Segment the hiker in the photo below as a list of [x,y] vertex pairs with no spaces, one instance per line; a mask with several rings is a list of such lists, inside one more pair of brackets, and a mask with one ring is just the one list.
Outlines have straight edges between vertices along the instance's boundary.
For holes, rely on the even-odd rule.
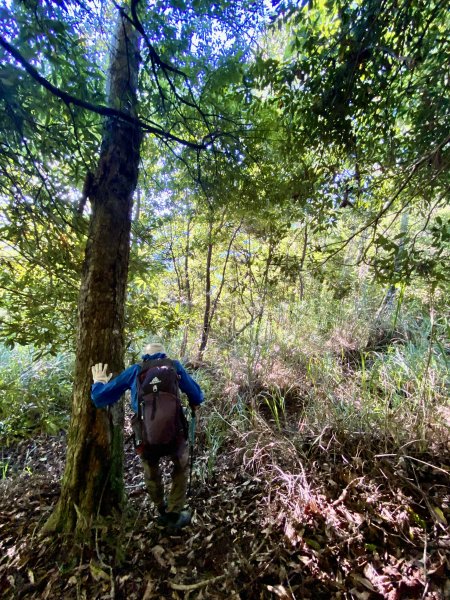
[[[159,515],[157,523],[172,530],[178,530],[190,523],[191,515],[189,511],[183,509],[185,503],[188,477],[189,448],[187,441],[187,422],[178,397],[178,388],[187,395],[190,407],[193,415],[203,401],[202,389],[186,371],[179,361],[168,359],[163,344],[154,342],[145,347],[142,362],[131,366],[112,380],[112,374],[107,374],[108,364],[98,363],[92,367],[93,383],[91,390],[91,398],[97,409],[116,403],[126,390],[131,390],[131,405],[134,415],[131,421],[133,429],[136,450],[142,460],[146,485],[150,496],[157,508]],[[166,503],[163,482],[159,463],[162,456],[170,456],[173,464],[171,491]]]

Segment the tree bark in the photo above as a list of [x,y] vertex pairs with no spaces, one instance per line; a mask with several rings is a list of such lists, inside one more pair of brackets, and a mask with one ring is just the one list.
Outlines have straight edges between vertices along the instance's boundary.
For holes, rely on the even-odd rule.
[[[388,313],[392,311],[397,291],[396,285],[391,284],[388,289],[383,303],[384,305],[384,310]],[[394,261],[394,276],[398,273],[400,265],[399,264],[399,258],[404,247],[404,237],[402,237],[399,243],[398,250],[395,256]],[[402,214],[400,226],[400,233],[407,234],[409,223],[409,210],[404,210],[406,211]]]
[[[123,498],[123,406],[122,401],[109,409],[96,409],[90,400],[91,366],[99,362],[108,363],[110,371],[117,375],[123,368],[124,334],[124,309],[129,260],[132,198],[137,183],[141,132],[137,125],[109,117],[105,123],[99,161],[91,195],[92,213],[79,298],[76,361],[71,424],[69,429],[66,467],[60,497],[54,512],[44,527],[45,531],[83,532],[90,527],[95,517],[109,515],[121,509]],[[139,65],[139,34],[125,18],[119,17],[110,63],[108,90],[109,106],[135,116],[137,81]]]
[[205,270],[205,305],[201,340],[197,355],[197,361],[202,361],[207,344],[209,335],[210,325],[211,297],[211,270],[213,246],[212,235],[212,219],[209,225],[207,252]]
[[308,223],[306,223],[304,229],[304,235],[302,252],[300,260],[299,273],[299,300],[301,303],[304,299],[305,282],[304,277],[304,268],[306,256],[308,240]]
[[186,307],[188,316],[184,328],[183,336],[180,348],[180,356],[184,357],[186,354],[188,343],[189,328],[190,324],[192,309],[192,295],[190,279],[190,267],[189,263],[190,251],[190,234],[191,230],[192,216],[189,215],[187,223],[186,242],[184,260],[184,288],[186,296]]

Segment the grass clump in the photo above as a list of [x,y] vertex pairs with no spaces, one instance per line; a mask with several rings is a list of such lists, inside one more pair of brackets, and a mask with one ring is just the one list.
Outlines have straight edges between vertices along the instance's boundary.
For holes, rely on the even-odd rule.
[[[344,309],[332,311],[333,307],[314,305],[317,312],[314,321],[313,307],[303,307],[303,312],[271,311],[256,337],[252,330],[233,343],[221,347],[219,343],[208,348],[208,359],[215,367],[215,376],[209,383],[213,406],[222,418],[220,437],[217,433],[216,417],[210,417],[211,433],[208,444],[216,455],[216,440],[219,436],[222,448],[227,442],[223,431],[229,422],[228,433],[231,443],[236,443],[236,433],[253,435],[260,430],[262,419],[275,437],[286,436],[298,447],[313,440],[336,439],[341,444],[364,441],[376,452],[397,452],[406,447],[409,453],[437,452],[438,447],[445,447],[449,438],[448,377],[448,324],[444,319],[434,323],[431,311],[424,312],[415,306],[403,309],[395,308],[395,319],[388,313],[377,319],[377,304],[359,302],[353,306]],[[353,324],[363,317],[365,321],[355,328]]]
[[11,441],[31,437],[39,433],[54,434],[61,430],[67,428],[70,411],[70,402],[72,391],[72,382],[73,357],[65,353],[55,357],[42,357],[37,360],[33,360],[33,351],[29,348],[19,348],[12,350],[1,348],[0,353],[1,364],[0,371],[0,440],[2,444],[8,445]]

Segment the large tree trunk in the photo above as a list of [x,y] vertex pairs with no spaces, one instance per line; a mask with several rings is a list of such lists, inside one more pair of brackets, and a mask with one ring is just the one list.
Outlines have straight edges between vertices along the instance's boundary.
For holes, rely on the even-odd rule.
[[[123,497],[123,406],[121,402],[109,409],[96,409],[90,400],[91,366],[98,362],[107,362],[111,371],[116,374],[123,369],[124,331],[124,309],[129,257],[132,198],[137,182],[141,132],[138,126],[114,119],[108,119],[105,124],[100,157],[91,194],[92,214],[79,299],[76,363],[71,425],[69,430],[66,467],[59,502],[45,527],[46,531],[82,531],[88,528],[96,516],[108,515],[121,508]],[[137,81],[139,62],[139,35],[127,19],[119,18],[115,41],[111,56],[108,89],[109,105],[135,116]]]

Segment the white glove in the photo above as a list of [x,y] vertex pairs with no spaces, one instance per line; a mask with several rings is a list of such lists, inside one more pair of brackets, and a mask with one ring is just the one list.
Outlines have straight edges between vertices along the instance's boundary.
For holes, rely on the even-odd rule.
[[105,384],[108,383],[112,376],[113,373],[107,374],[108,365],[106,364],[103,366],[102,362],[92,366],[92,374],[94,383],[100,382]]

